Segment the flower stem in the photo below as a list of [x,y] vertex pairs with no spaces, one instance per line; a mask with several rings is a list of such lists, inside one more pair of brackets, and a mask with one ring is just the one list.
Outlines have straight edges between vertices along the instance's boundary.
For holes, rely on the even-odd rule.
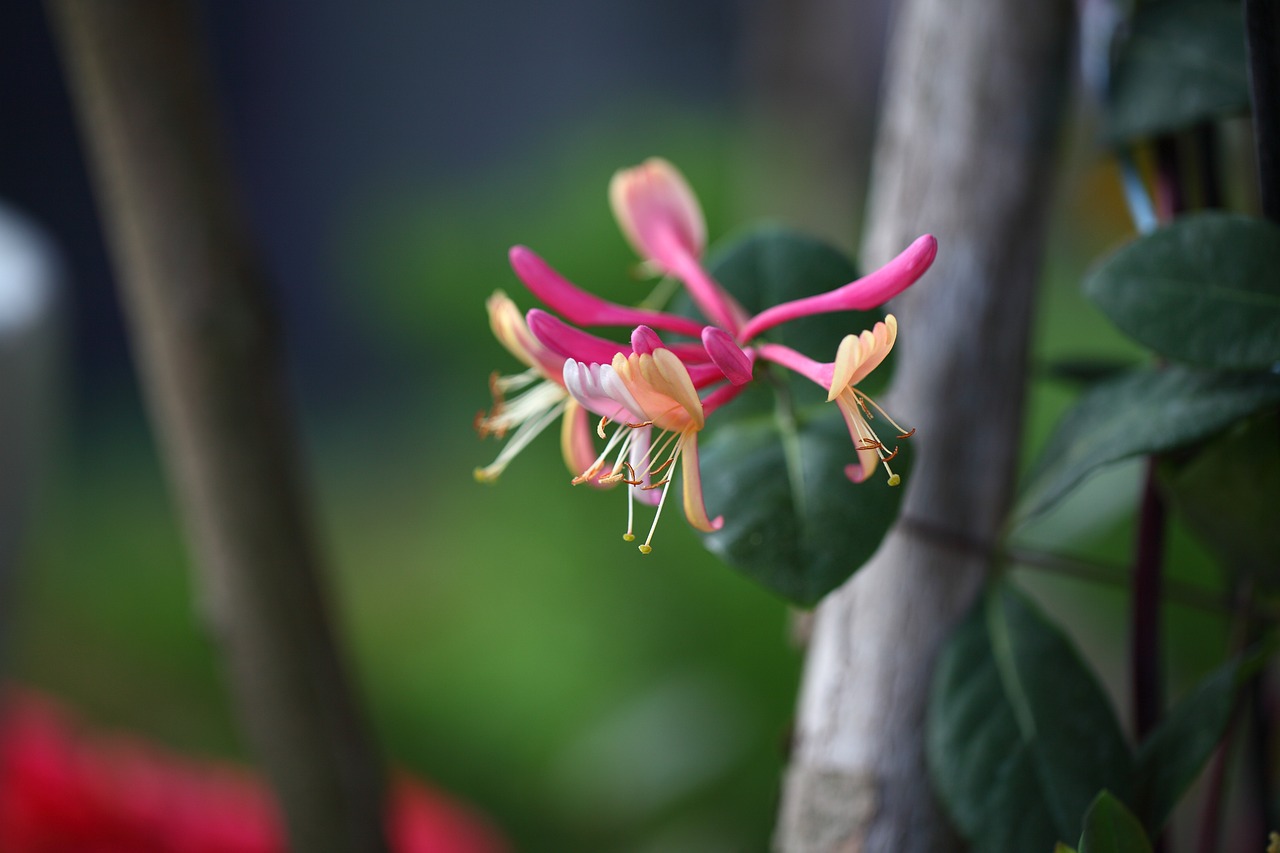
[[798,423],[795,412],[794,399],[786,380],[778,377],[775,371],[765,370],[763,374],[772,386],[775,393],[775,402],[774,415],[780,434],[786,463],[789,485],[793,495],[795,513],[800,517],[806,517],[805,495],[803,469],[803,457],[798,432]]
[[1160,715],[1163,701],[1161,666],[1160,619],[1166,510],[1155,481],[1157,460],[1153,456],[1147,460],[1143,491],[1139,513],[1136,550],[1132,574],[1131,621],[1131,672],[1134,706],[1134,732],[1139,743],[1153,729]]

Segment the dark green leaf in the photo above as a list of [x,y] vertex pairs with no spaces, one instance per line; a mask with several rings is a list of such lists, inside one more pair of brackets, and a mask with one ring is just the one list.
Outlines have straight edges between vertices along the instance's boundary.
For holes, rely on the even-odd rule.
[[1025,519],[1050,507],[1087,475],[1106,464],[1140,455],[1162,452],[1205,439],[1239,419],[1280,401],[1280,376],[1263,373],[1208,372],[1173,366],[1136,370],[1088,390],[1059,422],[1023,487],[1016,516]]
[[1280,418],[1273,411],[1241,423],[1164,480],[1175,506],[1196,536],[1232,570],[1251,574],[1264,588],[1274,591],[1280,586],[1280,524],[1276,524],[1276,507],[1280,499]]
[[1243,21],[1240,5],[1212,0],[1177,0],[1176,2],[1141,3],[1133,19],[1128,37],[1121,44],[1111,80],[1106,114],[1107,136],[1114,142],[1155,135],[1190,126],[1204,120],[1246,110],[1249,100]]
[[[826,404],[818,417],[800,423],[793,440],[772,416],[744,417],[720,426],[704,443],[701,466],[707,509],[724,516],[724,528],[704,538],[708,548],[736,569],[796,604],[810,606],[845,580],[873,554],[896,516],[904,489],[889,487],[882,475],[857,485],[848,480],[843,470],[856,456],[850,435],[833,404]],[[903,455],[893,465],[905,477],[908,471]]]
[[1147,826],[1156,832],[1162,827],[1178,802],[1197,777],[1222,737],[1228,723],[1239,690],[1267,659],[1271,649],[1264,648],[1245,658],[1228,662],[1207,676],[1176,704],[1140,747],[1137,756],[1137,798]]
[[1219,213],[1204,213],[1181,218],[1167,227],[1131,242],[1109,257],[1085,279],[1084,290],[1122,331],[1169,359],[1207,367],[1243,369],[1268,368],[1280,361],[1280,227],[1265,220]]
[[1013,587],[1003,582],[994,586],[949,640],[938,662],[928,714],[927,754],[935,786],[956,824],[976,853],[1050,850],[1058,839],[1076,837],[1080,819],[1097,791],[1106,788],[1127,794],[1132,773],[1132,758],[1105,694],[1068,639]]
[[1079,853],[1149,853],[1152,847],[1141,823],[1121,802],[1104,789],[1094,800],[1084,818],[1083,832],[1078,845]]

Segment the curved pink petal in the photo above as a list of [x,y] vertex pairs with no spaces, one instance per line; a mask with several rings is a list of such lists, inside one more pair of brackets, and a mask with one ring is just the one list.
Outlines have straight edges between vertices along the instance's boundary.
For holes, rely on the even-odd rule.
[[651,158],[640,165],[616,172],[609,183],[609,198],[611,207],[621,229],[638,254],[672,272],[672,260],[679,255],[698,257],[702,253],[706,240],[705,220],[696,196],[680,172],[665,159]]
[[826,293],[773,306],[750,319],[741,330],[740,340],[744,342],[767,330],[787,321],[814,314],[850,310],[865,310],[884,304],[913,284],[929,269],[937,254],[937,240],[931,235],[924,235],[915,240],[907,249],[883,267],[851,283]]
[[705,349],[712,362],[721,369],[727,379],[734,385],[742,385],[752,380],[753,358],[735,343],[731,335],[718,327],[710,326],[703,329],[701,337]]
[[540,309],[531,309],[526,316],[528,328],[537,341],[552,352],[564,358],[588,363],[609,364],[616,353],[629,353],[629,346],[595,336],[569,325]]
[[639,325],[633,331],[631,337],[631,344],[633,352],[640,354],[652,354],[654,350],[664,347],[663,342],[653,329],[644,325]]
[[755,348],[759,357],[797,372],[824,388],[829,390],[833,375],[833,364],[817,362],[790,348],[779,344],[766,343]]
[[509,250],[509,259],[513,270],[530,291],[544,303],[574,323],[591,326],[636,326],[642,324],[676,333],[697,336],[700,332],[702,324],[690,319],[667,313],[627,307],[600,298],[573,285],[530,249],[517,245]]
[[669,272],[682,281],[690,297],[707,318],[736,336],[747,321],[747,313],[733,297],[713,278],[703,268],[696,255],[675,255]]

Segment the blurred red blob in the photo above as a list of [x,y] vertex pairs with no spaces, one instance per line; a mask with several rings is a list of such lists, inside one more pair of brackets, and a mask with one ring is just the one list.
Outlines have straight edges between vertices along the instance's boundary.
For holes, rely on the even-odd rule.
[[[74,725],[68,714],[47,698],[10,688],[0,706],[0,851],[7,853],[286,853],[281,817],[266,786],[248,771],[231,765],[183,759],[137,738],[88,734]],[[463,806],[402,773],[393,782],[386,832],[395,853],[505,853],[510,847],[491,826]]]

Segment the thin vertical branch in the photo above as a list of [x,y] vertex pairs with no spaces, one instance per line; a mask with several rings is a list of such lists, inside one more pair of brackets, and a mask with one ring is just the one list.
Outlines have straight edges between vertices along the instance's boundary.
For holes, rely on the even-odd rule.
[[173,489],[180,504],[207,616],[222,650],[234,704],[250,743],[281,799],[292,849],[309,853],[385,850],[382,828],[383,770],[369,741],[329,624],[319,555],[314,544],[296,456],[298,444],[287,406],[276,323],[262,274],[238,211],[230,172],[224,160],[200,43],[189,4],[172,0],[49,0],[48,5],[90,160],[150,412],[159,435]]

